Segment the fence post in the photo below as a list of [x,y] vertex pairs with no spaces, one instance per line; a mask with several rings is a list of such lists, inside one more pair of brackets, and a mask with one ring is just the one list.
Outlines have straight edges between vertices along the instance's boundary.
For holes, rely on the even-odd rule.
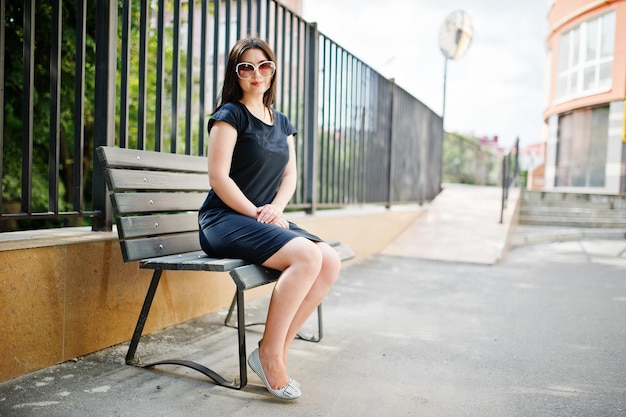
[[93,166],[93,209],[102,213],[93,219],[92,231],[112,231],[112,219],[111,206],[108,196],[102,166],[95,152],[96,148],[100,146],[114,146],[116,78],[117,13],[117,2],[106,0],[98,0],[96,6],[97,11],[96,34],[96,65],[94,111],[94,143]]
[[303,162],[303,184],[305,188],[304,196],[307,202],[311,205],[306,211],[310,214],[314,214],[318,204],[317,181],[319,170],[318,118],[319,74],[319,34],[316,23],[310,23],[307,32],[308,57],[306,65],[307,67],[307,79],[305,83],[305,118],[304,123],[305,136],[304,140],[305,154],[305,159]]

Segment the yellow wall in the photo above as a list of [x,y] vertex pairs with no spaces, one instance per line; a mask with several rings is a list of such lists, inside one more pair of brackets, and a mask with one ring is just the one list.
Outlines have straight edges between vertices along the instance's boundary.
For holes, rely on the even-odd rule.
[[[62,244],[34,247],[35,242],[16,244],[14,250],[0,250],[0,351],[0,382],[5,380],[108,347],[130,339],[152,274],[150,270],[139,270],[137,262],[124,263],[121,257],[119,245],[115,239],[68,243],[67,238],[58,240]],[[234,293],[234,284],[227,273],[205,273],[176,271],[164,273],[144,332],[149,332],[189,320],[228,306]],[[335,239],[347,244],[355,251],[357,258],[344,265],[366,258],[378,252],[422,213],[418,208],[401,211],[376,210],[348,214],[339,212],[293,218],[295,222],[326,239]]]

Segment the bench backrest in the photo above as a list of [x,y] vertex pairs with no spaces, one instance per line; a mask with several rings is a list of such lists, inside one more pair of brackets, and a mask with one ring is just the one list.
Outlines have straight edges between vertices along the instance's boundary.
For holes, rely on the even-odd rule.
[[105,177],[110,194],[124,261],[131,261],[192,251],[200,250],[197,213],[210,188],[207,170],[207,157],[192,156],[109,147],[99,147],[96,151],[105,169]]

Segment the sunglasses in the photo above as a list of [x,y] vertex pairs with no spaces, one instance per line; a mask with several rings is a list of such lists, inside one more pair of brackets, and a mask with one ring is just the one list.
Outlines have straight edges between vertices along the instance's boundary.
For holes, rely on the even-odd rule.
[[242,62],[236,65],[235,71],[240,79],[246,79],[251,78],[257,71],[260,76],[265,77],[270,77],[274,75],[276,68],[274,61],[264,61],[255,66],[254,64],[246,62]]

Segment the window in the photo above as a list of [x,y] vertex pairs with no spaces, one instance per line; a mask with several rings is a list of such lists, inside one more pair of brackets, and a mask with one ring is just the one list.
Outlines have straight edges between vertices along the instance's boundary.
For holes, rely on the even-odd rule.
[[559,126],[557,150],[556,186],[577,187],[605,187],[605,170],[607,155],[609,112],[609,106],[601,106],[591,109],[578,110],[559,117]]
[[559,41],[557,85],[556,100],[597,93],[609,90],[612,84],[612,71],[615,31],[615,12],[611,11],[598,17],[584,22],[561,35]]

